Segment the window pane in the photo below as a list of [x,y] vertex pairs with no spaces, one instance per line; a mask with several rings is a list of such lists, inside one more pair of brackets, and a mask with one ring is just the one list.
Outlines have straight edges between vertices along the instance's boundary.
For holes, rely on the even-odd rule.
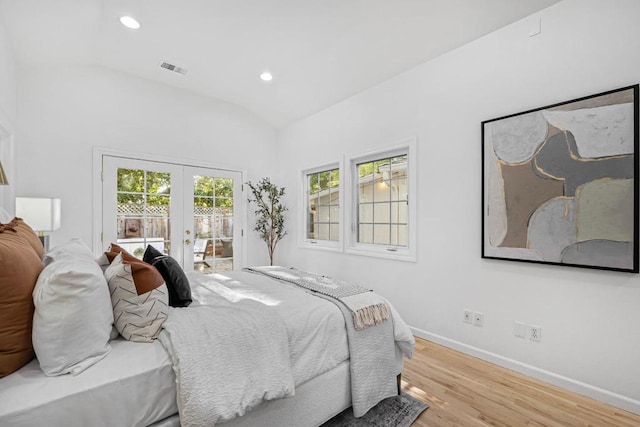
[[[213,198],[209,197],[194,197],[194,207],[211,208],[213,208],[214,200]],[[213,210],[212,209],[208,211],[201,211],[202,214],[212,214]]]
[[308,193],[310,194],[314,194],[318,193],[319,189],[318,180],[318,174],[311,174],[309,175],[308,176]]
[[373,221],[373,205],[371,204],[360,204],[359,207],[359,222],[362,223],[372,223]]
[[233,179],[227,178],[216,178],[215,183],[215,195],[216,197],[232,199],[233,197]]
[[374,224],[374,243],[379,244],[390,244],[390,226],[388,225]]
[[139,238],[143,237],[143,218],[139,217],[127,217],[123,219],[122,237],[119,229],[119,238],[131,239],[134,238]]
[[390,230],[391,230],[390,243],[392,245],[398,245],[398,225],[391,225]]
[[324,171],[319,174],[319,182],[320,190],[323,190],[329,188],[330,178],[330,171]]
[[320,204],[321,203],[320,200],[319,193],[316,193],[309,196],[310,203],[311,202],[312,202],[316,205]]
[[408,242],[408,226],[406,225],[399,225],[398,228],[398,245],[403,246],[407,246]]
[[361,181],[359,184],[359,202],[373,202],[373,194],[374,186],[370,180],[365,181]]
[[339,206],[340,204],[340,196],[338,187],[335,187],[330,190],[331,192],[329,200],[330,205]]
[[144,222],[144,237],[149,238],[160,238],[163,240],[168,240],[169,236],[168,229],[169,231],[168,221],[168,217],[147,217]]
[[147,198],[147,203],[148,207],[152,206],[154,207],[158,207],[158,209],[149,209],[148,212],[150,214],[164,211],[163,207],[168,207],[170,204],[170,197],[168,196],[149,195]]
[[358,240],[361,243],[373,243],[373,225],[367,224],[360,224],[358,228],[359,233]]
[[390,208],[391,204],[387,202],[383,203],[374,203],[374,222],[378,224],[381,223],[389,223],[391,219],[390,216]]
[[339,171],[339,169],[335,169],[331,171],[331,184],[330,182],[331,187],[338,187],[340,182]]
[[212,177],[206,176],[194,176],[194,195],[201,196],[213,196],[213,189],[214,181]]
[[330,216],[330,208],[327,206],[320,206],[318,209],[318,221],[321,222],[329,222]]
[[314,220],[313,218],[314,216],[312,212],[308,212],[307,229],[307,238],[310,239],[314,239],[316,238],[314,230],[315,230]]
[[139,170],[123,169],[119,168],[117,172],[117,191],[136,192],[140,192],[144,191],[144,170]]
[[339,239],[339,224],[330,224],[329,229],[330,227],[330,240],[334,241],[338,241]]
[[206,208],[194,208],[194,228],[195,238],[200,239],[213,237],[213,221],[212,216],[207,213],[211,211]]
[[147,172],[147,192],[153,194],[170,194],[170,185],[171,185],[169,173],[155,172]]
[[407,224],[407,202],[392,202],[391,205],[391,223],[396,223]]
[[408,241],[407,236],[407,225],[391,225],[391,244],[393,245],[406,246]]
[[390,188],[388,183],[379,179],[377,183],[373,186],[374,188],[374,201],[378,202],[379,201],[390,201]]
[[332,223],[338,224],[339,222],[340,214],[340,210],[339,206],[331,206],[330,209],[330,216],[329,221]]
[[142,194],[130,194],[127,193],[123,194],[118,194],[117,197],[118,204],[137,204],[141,205],[144,204],[144,195]]
[[224,197],[223,198],[217,197],[215,200],[215,206],[223,208],[228,207],[232,207],[233,205],[233,199]]
[[318,224],[318,239],[327,240],[329,240],[329,234],[330,230],[329,228],[329,224],[324,224],[320,223],[322,224]]
[[368,163],[358,164],[358,172],[359,176],[361,179],[372,174],[373,172],[373,163]]
[[391,182],[391,201],[402,200],[407,200],[407,191],[406,178],[402,178],[400,179],[393,179]]
[[390,166],[392,173],[392,178],[399,178],[407,176],[407,155],[402,155],[404,156],[399,156],[392,158]]
[[222,210],[219,216],[221,224],[221,236],[227,238],[233,238],[233,208],[227,208]]

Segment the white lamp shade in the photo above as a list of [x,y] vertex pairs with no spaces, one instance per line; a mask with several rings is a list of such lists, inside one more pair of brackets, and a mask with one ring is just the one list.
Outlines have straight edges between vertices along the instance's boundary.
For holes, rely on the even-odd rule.
[[16,197],[16,216],[23,219],[34,231],[53,231],[59,229],[61,225],[61,199],[55,198],[44,198]]

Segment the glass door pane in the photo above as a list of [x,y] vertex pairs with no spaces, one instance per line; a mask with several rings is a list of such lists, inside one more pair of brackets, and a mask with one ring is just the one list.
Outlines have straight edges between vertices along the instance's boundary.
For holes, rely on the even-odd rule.
[[180,235],[177,242],[171,234],[172,228],[180,229],[182,220],[181,208],[182,172],[180,167],[159,163],[105,156],[103,160],[103,245],[105,250],[111,242],[116,243],[135,256],[141,259],[147,246],[151,245],[163,253],[180,258],[182,254]]
[[193,235],[193,245],[185,247],[185,256],[184,263],[185,269],[192,269],[206,273],[217,273],[233,270],[238,263],[234,261],[234,254],[240,254],[240,227],[239,210],[235,208],[235,201],[240,199],[241,173],[202,168],[185,167],[185,193],[192,196],[185,198],[185,218],[192,216],[191,228]]

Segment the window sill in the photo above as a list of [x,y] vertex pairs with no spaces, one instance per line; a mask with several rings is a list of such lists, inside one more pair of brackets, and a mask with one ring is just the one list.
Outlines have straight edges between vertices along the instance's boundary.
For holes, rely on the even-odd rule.
[[410,262],[417,262],[416,254],[406,249],[388,250],[388,247],[374,248],[361,246],[363,247],[350,247],[345,250],[345,253],[356,255],[387,259],[392,260]]
[[299,243],[298,247],[305,249],[310,249],[342,253],[343,249],[341,242],[334,242],[330,243],[319,240],[305,240],[300,242]]

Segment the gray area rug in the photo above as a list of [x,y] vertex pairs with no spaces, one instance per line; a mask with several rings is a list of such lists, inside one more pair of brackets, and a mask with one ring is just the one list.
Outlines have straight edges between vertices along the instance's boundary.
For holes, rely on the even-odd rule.
[[406,394],[403,393],[399,396],[395,396],[384,400],[370,410],[362,418],[354,418],[352,408],[347,409],[322,425],[321,427],[409,427],[421,413],[430,406]]

